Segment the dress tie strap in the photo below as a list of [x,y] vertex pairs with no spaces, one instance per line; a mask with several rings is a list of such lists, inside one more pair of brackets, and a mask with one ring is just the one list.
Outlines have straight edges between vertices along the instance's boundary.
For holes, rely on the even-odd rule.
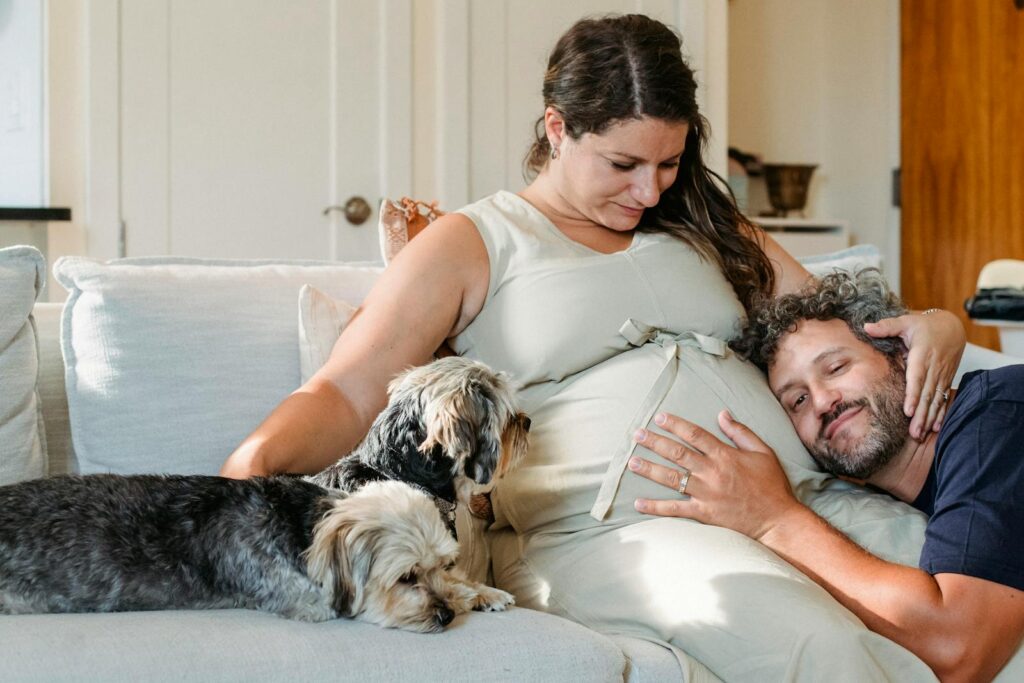
[[610,509],[626,466],[637,445],[632,437],[636,430],[648,424],[674,384],[677,375],[681,347],[699,348],[702,352],[723,358],[727,352],[727,343],[720,339],[690,331],[677,335],[629,318],[618,331],[632,346],[638,347],[651,343],[661,346],[665,359],[665,364],[630,423],[623,441],[617,449],[603,478],[597,498],[590,512],[591,516],[601,522]]

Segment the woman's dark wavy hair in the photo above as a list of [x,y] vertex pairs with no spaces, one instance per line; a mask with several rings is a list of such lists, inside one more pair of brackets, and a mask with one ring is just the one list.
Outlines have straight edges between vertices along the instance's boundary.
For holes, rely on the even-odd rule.
[[893,365],[900,366],[906,349],[899,338],[875,338],[864,332],[864,324],[902,315],[908,311],[900,298],[890,290],[886,280],[876,268],[865,268],[854,273],[838,270],[810,283],[800,291],[775,298],[765,297],[756,301],[750,311],[746,326],[738,338],[729,343],[733,350],[766,371],[774,361],[781,340],[788,334],[795,331],[802,320],[827,320],[839,319],[845,322],[856,338],[870,344],[885,355]]
[[[709,124],[697,109],[695,75],[682,58],[680,37],[663,24],[643,15],[612,16],[580,20],[561,37],[550,56],[543,86],[543,104],[558,110],[565,122],[567,134],[575,141],[587,133],[599,135],[618,122],[645,117],[689,124],[686,143],[675,182],[663,193],[657,205],[645,211],[637,228],[640,232],[665,232],[684,240],[704,258],[717,264],[731,283],[739,299],[748,310],[757,296],[773,292],[774,272],[758,240],[763,233],[741,214],[725,181],[705,166],[702,158],[710,135]],[[549,160],[551,150],[542,115],[535,125],[535,140],[523,163],[528,178],[540,172]]]

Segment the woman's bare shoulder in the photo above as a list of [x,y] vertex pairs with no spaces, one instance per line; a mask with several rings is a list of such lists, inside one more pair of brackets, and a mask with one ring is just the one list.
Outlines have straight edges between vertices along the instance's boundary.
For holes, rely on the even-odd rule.
[[478,314],[486,297],[489,280],[489,261],[487,249],[478,229],[470,217],[457,213],[449,213],[435,220],[402,249],[388,268],[405,287],[429,287],[451,294],[458,294],[459,307],[458,318],[449,335],[457,334]]

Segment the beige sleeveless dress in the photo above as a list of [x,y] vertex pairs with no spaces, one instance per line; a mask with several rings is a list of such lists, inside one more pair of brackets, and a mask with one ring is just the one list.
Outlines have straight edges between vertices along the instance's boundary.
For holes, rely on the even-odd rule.
[[778,454],[798,496],[852,538],[882,557],[916,566],[923,538],[924,518],[906,505],[851,487],[818,471],[757,369],[734,356],[725,343],[737,333],[744,311],[721,271],[678,240],[665,235],[636,233],[627,250],[604,255],[568,239],[539,211],[515,193],[500,192],[460,210],[477,225],[490,258],[490,280],[484,308],[465,331],[452,340],[455,351],[509,373],[520,386],[522,407],[532,417],[531,446],[524,466],[501,481],[493,497],[496,520],[490,532],[495,580],[523,605],[558,613],[602,632],[643,638],[673,648],[687,681],[711,675],[679,650],[693,656],[723,680],[901,680],[935,680],[928,668],[911,653],[872,632],[818,586],[761,545],[731,531],[686,520],[643,516],[632,508],[636,497],[668,499],[677,494],[628,471],[625,463],[633,452],[657,459],[654,454],[634,445],[631,436],[638,426],[654,430],[653,415],[661,410],[687,417],[722,438],[715,416],[724,408],[757,432]]

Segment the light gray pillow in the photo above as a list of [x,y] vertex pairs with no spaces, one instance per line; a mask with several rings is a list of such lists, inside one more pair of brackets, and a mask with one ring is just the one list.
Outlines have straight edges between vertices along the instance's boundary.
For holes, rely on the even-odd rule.
[[803,257],[796,259],[810,272],[816,276],[826,275],[837,270],[854,271],[870,267],[877,268],[883,271],[883,259],[878,247],[872,244],[862,244],[832,252]]
[[28,245],[0,249],[0,485],[43,476],[45,472],[45,434],[37,385],[39,367],[37,337],[32,316],[33,305],[45,282],[45,260],[38,250]]
[[377,264],[350,264],[162,258],[124,259],[107,263],[80,257],[60,258],[53,269],[58,280],[70,293],[62,318],[61,343],[66,365],[66,384],[72,437],[81,472],[117,472],[217,473],[226,456],[300,383],[298,340],[295,331],[295,301],[302,284],[310,283],[331,296],[359,303],[382,271]]

